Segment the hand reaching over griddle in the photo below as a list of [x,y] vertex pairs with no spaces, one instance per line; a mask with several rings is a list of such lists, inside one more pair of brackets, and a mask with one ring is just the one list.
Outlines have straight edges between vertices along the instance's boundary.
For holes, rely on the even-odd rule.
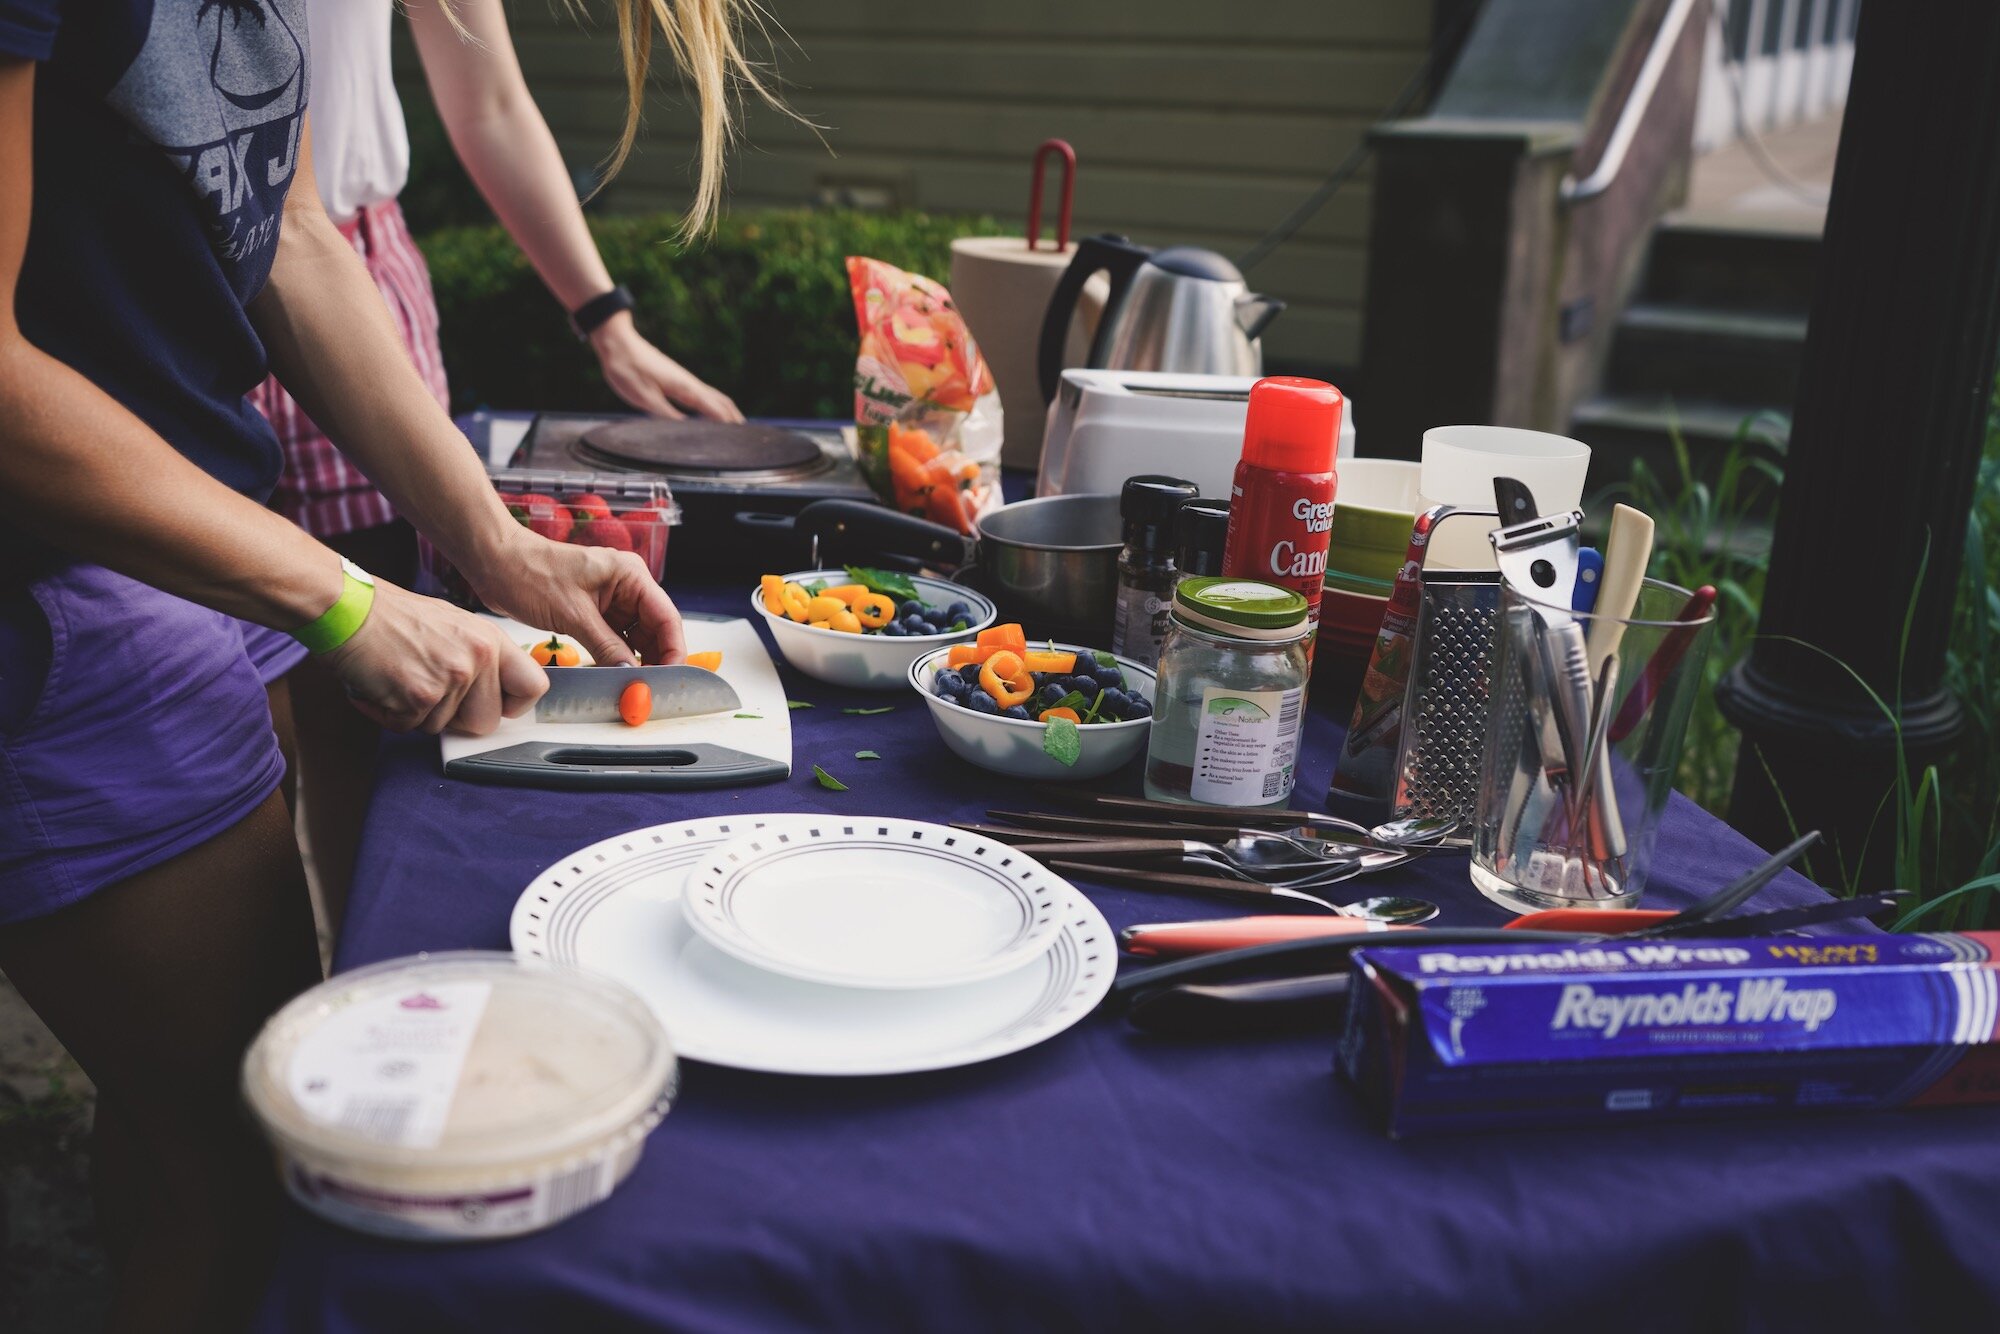
[[639,334],[628,311],[615,316],[590,334],[590,343],[598,358],[607,384],[625,403],[649,415],[670,418],[683,417],[682,408],[712,420],[739,423],[745,420],[743,413],[726,394],[713,388]]

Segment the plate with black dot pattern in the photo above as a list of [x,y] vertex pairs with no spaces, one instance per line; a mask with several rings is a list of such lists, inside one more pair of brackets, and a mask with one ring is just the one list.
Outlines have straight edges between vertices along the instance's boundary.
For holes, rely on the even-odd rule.
[[740,960],[787,976],[829,985],[907,989],[963,984],[1011,971],[1050,948],[1061,929],[1061,908],[1068,886],[1034,858],[1004,843],[946,826],[911,820],[830,816],[755,830],[715,849],[689,873],[683,904],[692,926],[708,943]]
[[641,996],[665,1025],[679,1057],[752,1071],[815,1076],[875,1076],[944,1069],[990,1060],[1032,1047],[1069,1029],[1096,1009],[1116,975],[1116,938],[1096,906],[1062,879],[1050,876],[1062,895],[1056,935],[1047,949],[1012,970],[976,982],[924,990],[824,985],[774,973],[726,954],[694,931],[681,905],[690,870],[710,860],[713,851],[750,832],[825,824],[824,815],[759,814],[664,824],[631,831],[582,848],[542,871],[519,896],[509,928],[515,952],[592,969],[625,983]]

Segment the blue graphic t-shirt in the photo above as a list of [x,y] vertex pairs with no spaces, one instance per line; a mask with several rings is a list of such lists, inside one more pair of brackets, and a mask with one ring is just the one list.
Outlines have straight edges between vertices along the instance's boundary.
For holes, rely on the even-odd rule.
[[25,336],[112,395],[203,469],[232,488],[262,499],[277,479],[282,459],[267,424],[243,396],[266,375],[265,350],[243,311],[270,273],[285,195],[297,167],[308,88],[305,0],[0,0],[0,52],[36,60],[32,218],[15,308]]

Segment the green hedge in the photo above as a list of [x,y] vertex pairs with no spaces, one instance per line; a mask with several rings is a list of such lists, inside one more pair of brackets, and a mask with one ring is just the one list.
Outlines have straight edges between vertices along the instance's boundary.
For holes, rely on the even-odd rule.
[[[685,251],[671,240],[678,219],[671,215],[594,217],[589,221],[610,272],[636,294],[638,326],[669,354],[730,395],[751,416],[846,418],[852,411],[852,379],[857,337],[843,259],[866,254],[948,283],[951,239],[1005,230],[989,218],[829,211],[752,213],[728,218],[709,241]],[[593,356],[571,334],[561,310],[500,227],[447,228],[420,238],[435,287],[454,408],[616,409],[622,406],[604,385]]]

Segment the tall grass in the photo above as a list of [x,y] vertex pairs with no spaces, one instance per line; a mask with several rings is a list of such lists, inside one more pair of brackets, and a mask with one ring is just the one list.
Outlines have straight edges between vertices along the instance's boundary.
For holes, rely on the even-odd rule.
[[1703,685],[1690,718],[1677,786],[1699,804],[1720,815],[1727,809],[1737,757],[1738,734],[1716,709],[1714,688],[1723,675],[1749,652],[1762,601],[1769,554],[1770,530],[1752,517],[1771,513],[1781,481],[1786,422],[1781,414],[1763,413],[1743,421],[1711,478],[1696,467],[1680,430],[1672,429],[1673,469],[1665,476],[1642,459],[1635,460],[1625,492],[1632,504],[1655,518],[1655,545],[1650,575],[1690,589],[1709,583],[1717,588],[1717,611]]
[[[1947,759],[1916,772],[1899,746],[1896,782],[1881,812],[1893,845],[1897,884],[1916,891],[1917,901],[1896,926],[1963,930],[2000,920],[2000,383],[1996,386],[1967,534],[1946,662],[1946,680],[1966,711],[1966,735]],[[1677,785],[1716,814],[1725,814],[1741,739],[1714,707],[1714,685],[1751,649],[1768,563],[1768,531],[1751,516],[1768,512],[1782,478],[1783,419],[1767,413],[1745,421],[1710,479],[1699,473],[1679,432],[1673,432],[1673,475],[1664,475],[1637,460],[1626,493],[1657,522],[1653,575],[1687,587],[1715,584],[1719,610],[1704,690],[1691,717]],[[1856,681],[1901,734],[1897,709],[1855,676]],[[1852,892],[1857,867],[1842,867],[1841,885]],[[1915,590],[1902,627],[1906,643]]]

